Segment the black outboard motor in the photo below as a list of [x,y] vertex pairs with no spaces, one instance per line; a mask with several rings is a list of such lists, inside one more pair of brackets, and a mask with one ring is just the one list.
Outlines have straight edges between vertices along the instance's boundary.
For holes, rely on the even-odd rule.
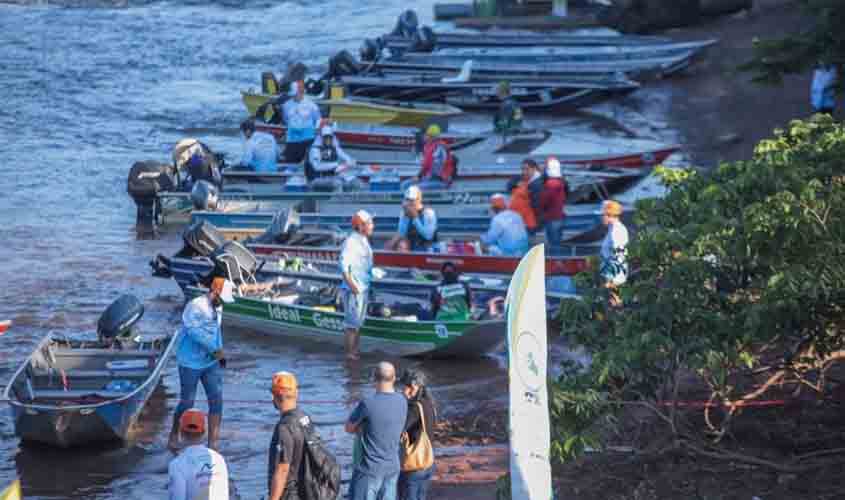
[[412,47],[412,51],[423,52],[431,52],[434,50],[436,43],[436,37],[432,29],[428,26],[424,26],[414,33]]
[[132,328],[140,319],[144,313],[144,307],[140,300],[132,295],[126,294],[121,296],[111,304],[106,309],[99,318],[97,330],[98,338],[102,341],[110,343],[121,338],[131,338]]
[[394,35],[406,38],[412,38],[419,26],[418,16],[414,10],[410,9],[403,12],[398,19],[393,31],[389,34]]
[[137,211],[136,222],[139,230],[155,231],[155,227],[157,223],[159,206],[158,193],[175,190],[177,184],[173,167],[156,161],[138,161],[130,168],[127,184],[127,191],[136,203]]
[[214,265],[213,276],[224,276],[236,285],[255,282],[255,274],[260,270],[258,261],[252,252],[245,247],[240,242],[234,241],[229,241],[214,251],[210,257]]
[[374,62],[379,59],[381,52],[381,47],[377,40],[368,38],[363,41],[359,50],[359,54],[362,61],[370,62]]
[[[189,259],[195,257],[208,257],[218,248],[226,243],[224,236],[218,231],[216,227],[206,221],[198,221],[187,228],[183,233],[183,248],[172,257],[177,258],[184,258]],[[153,276],[165,278],[173,277],[170,269],[171,263],[171,259],[159,253],[149,264],[153,271]]]
[[299,214],[292,210],[283,209],[275,215],[271,224],[265,232],[255,238],[248,240],[248,243],[271,244],[286,244],[296,232],[300,224]]
[[329,60],[328,75],[329,78],[336,78],[344,76],[351,76],[359,73],[359,63],[349,51],[343,50],[339,52]]
[[216,186],[205,180],[201,180],[195,183],[191,191],[191,198],[194,209],[203,211],[210,210],[215,210],[218,208],[219,196],[219,191]]

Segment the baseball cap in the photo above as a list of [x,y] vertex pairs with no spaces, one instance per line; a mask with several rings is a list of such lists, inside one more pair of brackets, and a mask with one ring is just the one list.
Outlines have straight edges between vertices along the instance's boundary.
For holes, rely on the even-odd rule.
[[492,208],[499,209],[506,209],[506,197],[502,194],[498,193],[494,194],[490,197],[490,204]]
[[275,395],[290,394],[297,394],[298,386],[296,378],[292,373],[285,371],[281,371],[274,374],[272,378],[271,392]]
[[365,210],[362,209],[357,211],[352,218],[352,226],[355,227],[372,222],[373,218],[371,214]]
[[233,292],[234,286],[232,282],[222,277],[216,277],[212,280],[211,290],[219,293],[222,301],[226,303],[230,303],[234,302]]
[[422,193],[419,187],[414,185],[408,187],[405,191],[404,196],[404,200],[409,201],[414,201],[422,199]]
[[436,137],[440,135],[441,133],[441,129],[439,125],[435,124],[431,124],[426,130],[425,134],[431,137]]
[[549,157],[546,162],[546,173],[548,177],[555,178],[560,178],[562,175],[560,162],[554,157]]
[[621,216],[623,212],[623,208],[621,204],[614,200],[607,200],[603,202],[602,211],[603,214],[616,217]]
[[179,423],[179,427],[182,432],[197,434],[201,434],[205,432],[206,420],[206,415],[200,410],[192,408],[187,410],[180,416]]

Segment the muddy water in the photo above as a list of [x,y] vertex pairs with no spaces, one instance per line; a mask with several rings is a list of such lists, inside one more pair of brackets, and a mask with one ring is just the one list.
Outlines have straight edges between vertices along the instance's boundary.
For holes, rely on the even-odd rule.
[[[147,261],[158,252],[171,253],[179,248],[178,234],[167,234],[160,240],[138,240],[133,230],[134,206],[125,192],[126,172],[136,159],[168,159],[171,144],[188,135],[199,136],[214,147],[236,155],[239,147],[236,128],[244,113],[237,91],[258,85],[259,71],[280,70],[292,59],[321,64],[340,47],[355,50],[364,36],[381,33],[391,25],[404,4],[385,0],[288,2],[249,0],[242,2],[147,2],[127,0],[115,2],[0,2],[0,155],[4,163],[0,175],[0,319],[13,318],[15,327],[0,339],[0,387],[7,382],[15,368],[48,330],[75,333],[93,331],[100,312],[121,293],[132,292],[144,300],[147,310],[140,329],[150,334],[171,331],[177,327],[183,300],[174,282],[150,278]],[[300,375],[304,404],[348,471],[350,443],[341,426],[355,399],[370,389],[366,373],[376,358],[364,358],[359,366],[344,366],[339,353],[316,347],[284,344],[246,332],[226,331],[226,343],[231,361],[226,377],[223,452],[229,464],[234,491],[243,499],[264,495],[266,450],[276,413],[267,400],[267,382],[271,373],[284,368]],[[60,451],[19,445],[7,410],[0,402],[0,486],[19,476],[27,498],[152,498],[165,496],[167,463],[172,456],[165,450],[166,434],[179,386],[174,365],[170,365],[161,388],[148,406],[130,444],[108,449]],[[626,127],[644,136],[671,142],[678,140],[661,120],[668,98],[665,92],[647,91],[575,118],[538,117],[535,124],[559,127],[589,143],[599,135],[624,137]],[[481,399],[504,398],[507,383],[500,356],[475,362],[422,362],[444,411],[465,411]],[[430,22],[431,0],[415,3],[423,22]]]

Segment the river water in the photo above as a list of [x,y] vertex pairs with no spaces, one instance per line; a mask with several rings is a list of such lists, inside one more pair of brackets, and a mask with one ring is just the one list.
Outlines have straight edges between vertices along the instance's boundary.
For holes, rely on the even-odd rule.
[[[147,312],[140,325],[143,332],[156,334],[177,328],[183,301],[175,282],[151,278],[146,262],[158,252],[173,253],[180,245],[178,233],[166,234],[159,240],[138,240],[134,230],[134,205],[125,192],[127,170],[134,161],[146,158],[168,160],[171,146],[185,136],[198,136],[216,148],[237,155],[239,144],[237,127],[244,114],[238,90],[257,86],[260,71],[282,71],[290,60],[320,65],[340,48],[356,50],[362,38],[386,32],[404,7],[401,2],[340,0],[301,2],[251,0],[162,2],[90,1],[0,3],[0,156],[5,161],[0,173],[0,319],[13,318],[14,328],[0,339],[0,386],[8,382],[15,368],[49,330],[73,333],[93,331],[100,312],[121,293],[131,292],[145,301]],[[356,399],[369,390],[367,370],[379,358],[364,358],[359,366],[344,366],[340,353],[317,346],[287,345],[246,332],[226,331],[226,344],[231,362],[227,373],[222,451],[229,465],[233,489],[240,498],[258,498],[265,493],[267,448],[276,414],[266,397],[270,374],[283,368],[299,374],[305,405],[349,474],[351,441],[342,431],[342,424]],[[0,487],[19,476],[27,498],[154,498],[166,495],[167,467],[166,434],[178,391],[178,378],[171,362],[161,387],[148,406],[131,443],[117,448],[61,451],[19,445],[5,405],[0,402]],[[445,412],[470,408],[481,399],[506,398],[506,374],[501,356],[471,362],[422,362]],[[615,118],[639,134],[669,142],[677,141],[662,119],[669,98],[665,92],[641,91],[620,104],[602,104],[592,117],[537,118],[537,124],[565,127],[588,143]],[[430,23],[432,0],[414,2],[423,23]]]

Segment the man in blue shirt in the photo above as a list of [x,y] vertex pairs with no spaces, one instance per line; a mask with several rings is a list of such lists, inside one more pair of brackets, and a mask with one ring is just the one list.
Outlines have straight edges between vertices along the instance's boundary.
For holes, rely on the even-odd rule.
[[349,433],[360,433],[361,458],[355,467],[352,480],[352,500],[397,500],[397,484],[400,471],[399,452],[400,438],[404,428],[407,415],[407,400],[403,394],[395,392],[394,386],[396,378],[394,365],[387,362],[380,362],[375,372],[375,384],[376,392],[359,403],[350,416],[344,428]]
[[367,307],[367,296],[371,280],[373,267],[373,254],[369,241],[374,229],[373,217],[366,210],[360,210],[352,217],[352,224],[353,230],[343,243],[340,256],[340,269],[343,280],[341,287],[341,299],[344,310],[344,329],[346,353],[347,358],[351,360],[358,359],[359,343],[359,330],[365,319]]
[[405,190],[404,198],[396,235],[389,240],[385,247],[391,250],[398,250],[404,240],[412,251],[418,252],[425,251],[431,251],[438,240],[437,233],[437,219],[435,211],[429,207],[425,207],[422,202],[422,192],[418,186],[412,185]]
[[241,125],[241,130],[244,140],[244,149],[240,164],[257,172],[276,172],[279,153],[278,146],[274,136],[266,132],[256,131],[254,120],[250,118],[244,121]]
[[291,84],[289,93],[292,97],[283,104],[283,113],[285,124],[287,128],[286,143],[284,154],[285,163],[300,163],[305,159],[311,146],[315,139],[317,129],[321,124],[322,118],[319,108],[309,97],[305,96],[303,80],[297,80]]
[[223,303],[234,302],[232,282],[217,276],[212,282],[209,292],[190,301],[185,308],[182,317],[183,325],[179,333],[180,338],[176,353],[181,389],[180,401],[175,413],[168,446],[174,450],[178,448],[179,424],[181,414],[194,406],[197,387],[201,381],[209,403],[208,428],[208,447],[214,450],[218,449],[220,429],[222,418],[222,397],[223,369],[226,363],[221,328]]

